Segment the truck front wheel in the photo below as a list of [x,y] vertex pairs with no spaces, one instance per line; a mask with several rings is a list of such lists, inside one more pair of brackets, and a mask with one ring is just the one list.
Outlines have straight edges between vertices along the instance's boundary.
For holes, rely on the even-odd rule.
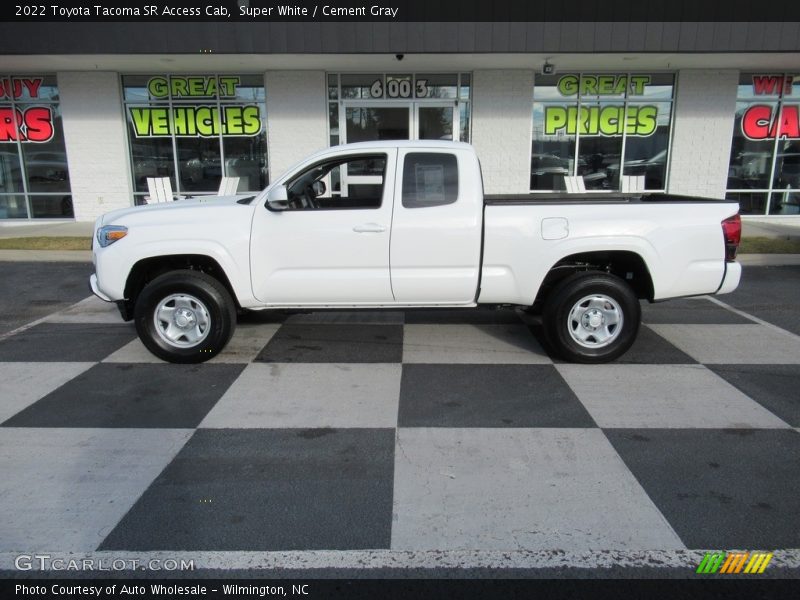
[[547,298],[543,308],[543,327],[547,340],[557,354],[569,361],[583,363],[602,363],[612,361],[626,352],[634,342],[640,325],[641,311],[638,299],[628,284],[617,276],[596,272],[576,273],[562,281]]
[[148,350],[158,357],[173,363],[200,363],[212,358],[225,347],[233,333],[236,323],[236,313],[234,301],[224,286],[215,279],[201,272],[185,270],[179,270],[160,275],[146,285],[136,301],[134,312],[135,323],[138,335]]

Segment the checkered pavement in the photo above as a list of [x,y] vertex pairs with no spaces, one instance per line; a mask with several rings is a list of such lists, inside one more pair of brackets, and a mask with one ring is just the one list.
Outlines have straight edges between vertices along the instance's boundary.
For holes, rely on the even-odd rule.
[[613,365],[569,365],[551,358],[537,340],[537,325],[513,310],[328,312],[253,315],[240,323],[229,347],[203,365],[167,365],[147,352],[113,307],[90,298],[0,342],[0,551],[303,550],[604,550],[800,547],[800,493],[800,338],[699,299],[643,306],[645,324],[633,349]]

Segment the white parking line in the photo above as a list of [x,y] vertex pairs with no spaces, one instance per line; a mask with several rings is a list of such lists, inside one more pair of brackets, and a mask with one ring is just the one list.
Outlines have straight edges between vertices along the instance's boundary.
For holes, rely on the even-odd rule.
[[[93,565],[105,565],[107,570],[112,570],[112,564],[137,564],[139,569],[150,564],[170,565],[164,561],[192,561],[194,570],[208,569],[223,570],[334,569],[546,569],[569,568],[601,569],[622,568],[687,569],[694,572],[705,555],[706,550],[635,551],[615,550],[600,550],[580,552],[567,552],[559,550],[535,550],[487,551],[479,550],[421,551],[365,550],[337,551],[286,551],[282,552],[236,551],[227,552],[209,551],[188,552],[184,551],[126,552],[121,551],[75,552],[0,553],[0,570],[17,570],[18,556],[23,565],[32,563],[32,570],[39,570],[42,563],[48,564],[55,560],[62,560],[64,565],[74,560],[80,566],[85,561],[93,561]],[[770,568],[800,568],[800,549],[766,550],[775,552]],[[734,549],[709,549],[708,552],[726,552]],[[33,556],[47,556],[45,561]]]
[[800,336],[748,313],[733,307],[712,296],[703,296],[713,303],[738,315],[753,321],[774,331],[790,337],[800,342]]
[[0,342],[10,337],[47,321],[53,317],[66,311],[76,307],[81,303],[92,297],[91,295],[65,308],[42,317],[8,332],[0,334]]

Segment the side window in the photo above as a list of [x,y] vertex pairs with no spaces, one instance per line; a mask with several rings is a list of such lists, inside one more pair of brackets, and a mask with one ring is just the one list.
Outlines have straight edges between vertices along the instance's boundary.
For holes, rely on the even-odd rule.
[[402,205],[407,208],[421,208],[439,206],[456,202],[458,195],[458,168],[456,155],[441,153],[408,153],[405,157],[403,173],[402,198]]
[[341,157],[317,164],[303,172],[287,183],[289,210],[377,209],[381,207],[385,180],[387,158],[385,154],[375,155]]

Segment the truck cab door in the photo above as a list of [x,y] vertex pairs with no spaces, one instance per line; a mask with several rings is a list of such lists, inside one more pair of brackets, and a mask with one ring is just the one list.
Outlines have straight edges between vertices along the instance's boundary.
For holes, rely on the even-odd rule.
[[358,153],[339,153],[309,163],[276,183],[285,185],[288,199],[280,211],[267,205],[257,207],[253,219],[250,247],[251,279],[255,298],[269,305],[286,306],[366,305],[391,304],[393,300],[389,274],[389,245],[397,149],[390,148]]
[[421,148],[417,149],[400,147],[398,157],[390,257],[391,281],[395,299],[399,303],[440,304],[471,304],[475,301],[479,279],[482,236],[483,199],[479,165],[474,153],[457,149]]

